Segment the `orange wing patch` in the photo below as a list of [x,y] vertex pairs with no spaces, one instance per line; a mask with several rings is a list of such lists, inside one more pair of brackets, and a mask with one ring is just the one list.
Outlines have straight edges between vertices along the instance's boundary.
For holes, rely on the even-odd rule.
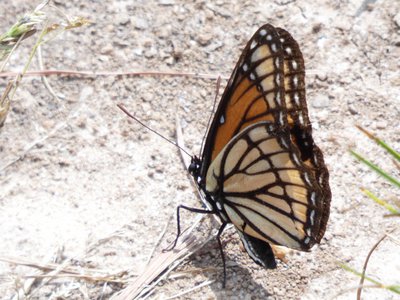
[[[219,119],[215,119],[211,127],[215,126],[216,130],[213,140],[213,149],[210,161],[214,160],[226,144],[237,134],[246,127],[261,121],[268,121],[285,125],[286,118],[279,117],[279,113],[286,106],[280,102],[284,96],[284,75],[283,71],[284,55],[283,50],[280,46],[277,33],[270,28],[266,30],[266,34],[262,36],[263,29],[255,34],[246,47],[224,92],[222,99],[223,105],[216,114],[220,116]],[[212,141],[208,141],[206,145]],[[224,111],[222,114],[220,110]]]

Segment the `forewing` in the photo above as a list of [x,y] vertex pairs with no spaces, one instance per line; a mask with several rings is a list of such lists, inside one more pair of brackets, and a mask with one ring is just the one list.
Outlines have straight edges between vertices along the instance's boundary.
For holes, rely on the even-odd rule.
[[284,99],[284,55],[282,45],[277,30],[272,25],[266,24],[259,29],[248,42],[233,72],[221,99],[220,103],[209,130],[204,148],[202,159],[202,175],[204,176],[210,164],[233,137],[245,128],[252,124],[262,121],[268,121],[282,127],[287,126],[287,120],[286,105]]

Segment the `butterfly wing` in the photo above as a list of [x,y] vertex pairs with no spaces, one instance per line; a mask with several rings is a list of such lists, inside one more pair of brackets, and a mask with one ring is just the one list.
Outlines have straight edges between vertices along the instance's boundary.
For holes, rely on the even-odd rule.
[[307,250],[321,239],[324,233],[329,214],[329,208],[331,195],[328,180],[328,172],[324,163],[322,153],[314,143],[305,99],[304,62],[298,43],[284,30],[268,24],[261,27],[248,42],[236,66],[225,90],[209,131],[203,151],[199,185],[218,206],[220,215],[234,224],[238,230],[242,232],[242,240],[251,257],[268,258],[261,250],[268,243],[277,244],[301,250]]
[[279,34],[272,25],[266,24],[259,29],[250,40],[246,46],[234,70],[223,94],[207,136],[202,157],[202,165],[201,176],[203,179],[210,164],[230,140],[238,133],[249,125],[262,121],[270,121],[286,127],[287,121],[284,97],[284,78],[283,69],[284,65],[283,54],[283,50],[279,41]]
[[240,237],[247,252],[254,261],[265,268],[272,269],[276,268],[277,264],[275,258],[274,253],[270,245],[266,242],[262,240],[253,237],[243,232],[238,231]]

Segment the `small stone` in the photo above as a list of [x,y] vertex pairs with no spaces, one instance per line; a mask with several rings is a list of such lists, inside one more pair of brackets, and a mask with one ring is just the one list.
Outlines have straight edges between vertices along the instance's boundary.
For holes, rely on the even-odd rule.
[[100,53],[104,55],[108,55],[112,54],[112,53],[114,49],[113,45],[110,43],[109,43],[100,49]]
[[385,121],[379,121],[377,122],[376,123],[376,128],[382,130],[382,129],[386,129],[387,127],[387,122]]
[[126,16],[119,16],[119,24],[122,25],[126,25],[131,21],[129,16],[125,15]]
[[329,97],[326,95],[321,95],[319,96],[313,100],[312,105],[313,107],[317,108],[321,108],[328,107],[330,102]]
[[318,72],[320,73],[316,75],[316,79],[320,81],[325,82],[328,78],[327,74],[324,72]]
[[142,18],[134,17],[132,21],[133,21],[134,27],[137,29],[144,30],[148,28],[148,24],[147,20]]
[[321,31],[322,25],[321,23],[316,23],[318,24],[314,24],[312,27],[312,33],[315,34]]
[[170,6],[175,4],[175,1],[173,0],[159,0],[158,3],[163,6]]
[[162,26],[156,33],[159,38],[164,39],[169,37],[173,34],[171,34],[171,29],[165,26]]
[[143,40],[143,46],[146,47],[151,47],[152,43],[152,40],[147,38]]
[[131,51],[137,56],[142,56],[143,54],[143,49],[141,48],[135,48]]
[[397,26],[398,27],[400,28],[400,13],[397,13],[393,18],[393,20]]
[[358,112],[355,107],[355,106],[351,104],[347,106],[349,107],[348,108],[349,112],[353,115],[357,115],[358,113]]
[[200,45],[205,46],[209,44],[213,37],[209,34],[200,34],[197,39],[197,41]]
[[148,92],[143,92],[141,96],[142,100],[145,102],[151,102],[152,99],[153,101],[154,95],[152,93]]
[[147,58],[151,58],[156,56],[157,55],[157,51],[156,49],[152,47],[153,48],[148,49],[150,50],[145,51],[144,56]]

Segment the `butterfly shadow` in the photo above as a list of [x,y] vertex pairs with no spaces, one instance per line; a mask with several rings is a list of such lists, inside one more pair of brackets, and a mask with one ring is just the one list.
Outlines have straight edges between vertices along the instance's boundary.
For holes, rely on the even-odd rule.
[[[192,257],[192,263],[197,269],[205,270],[201,273],[208,277],[209,281],[214,281],[209,286],[213,291],[216,299],[227,299],[227,297],[239,297],[240,299],[250,295],[257,298],[267,299],[273,295],[266,290],[264,286],[254,280],[253,276],[249,268],[236,262],[240,260],[244,260],[245,252],[243,251],[234,257],[226,250],[224,250],[224,254],[226,262],[226,276],[225,289],[223,286],[224,282],[223,267],[222,260],[220,256],[220,251],[218,243],[216,239],[211,239],[205,246],[194,255]],[[229,240],[223,242],[223,248],[226,248],[227,244],[234,242],[236,245],[229,244],[229,248],[236,248],[235,251],[239,251],[239,239],[235,242],[235,237],[233,236],[229,238]],[[248,259],[248,260],[249,267],[253,262]],[[210,267],[210,265],[217,265],[217,267]],[[256,264],[254,267],[259,268]]]

